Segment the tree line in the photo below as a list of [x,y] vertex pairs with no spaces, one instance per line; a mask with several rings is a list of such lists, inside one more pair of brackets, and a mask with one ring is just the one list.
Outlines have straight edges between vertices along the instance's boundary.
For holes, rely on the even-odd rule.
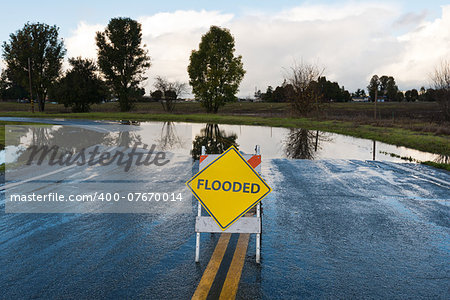
[[[3,99],[10,96],[25,97],[36,101],[39,111],[45,111],[45,102],[48,97],[54,98],[76,112],[89,111],[91,105],[112,97],[117,98],[120,111],[131,111],[134,103],[146,93],[140,85],[146,80],[145,73],[151,66],[151,59],[145,45],[142,42],[142,31],[141,24],[133,19],[120,17],[111,19],[104,31],[97,32],[95,38],[97,49],[97,57],[96,61],[79,57],[72,57],[68,59],[70,67],[66,72],[61,71],[66,51],[63,40],[59,36],[59,28],[41,23],[28,23],[21,29],[10,35],[10,39],[2,45],[2,56],[7,66],[0,76],[0,95]],[[196,98],[208,112],[215,113],[227,102],[235,101],[239,86],[246,72],[240,55],[235,55],[235,40],[228,29],[212,25],[208,32],[203,35],[197,49],[192,50],[188,67],[189,83]],[[293,112],[299,115],[307,115],[314,111],[318,114],[325,103],[350,101],[352,97],[367,97],[363,88],[352,94],[342,86],[327,79],[315,64],[302,63],[291,66],[282,84],[273,89],[270,85],[265,92],[256,91],[255,98],[269,102],[289,102]],[[450,93],[450,70],[449,63],[444,63],[435,70],[433,78],[434,86],[428,89],[410,90],[405,93],[400,92],[393,76],[373,76],[367,87],[368,95],[372,101],[381,98],[387,101],[397,101],[436,100],[441,105],[444,116],[448,117],[448,112]],[[166,111],[173,112],[176,98],[187,91],[187,84],[157,76],[154,85],[156,90],[151,93],[153,99],[160,101]]]
[[[317,79],[312,81],[310,84],[315,86],[320,92],[322,100],[328,102],[346,102],[350,101],[352,97],[348,90],[345,89],[344,86],[340,87],[338,83],[329,81],[325,76],[319,76]],[[255,99],[260,100],[266,102],[289,102],[289,96],[293,91],[293,85],[285,79],[281,85],[276,87],[274,90],[272,86],[267,86],[266,92],[262,93],[261,90],[256,91],[254,95]]]
[[367,88],[369,92],[369,96],[371,101],[373,102],[375,98],[375,94],[377,94],[377,99],[382,99],[386,101],[395,101],[399,102],[404,101],[410,102],[419,101],[437,101],[437,94],[435,89],[431,88],[426,89],[422,86],[419,91],[416,89],[411,89],[404,92],[399,90],[394,78],[391,76],[384,75],[380,77],[374,75],[371,79]]
[[[144,75],[151,65],[151,60],[145,45],[142,44],[142,33],[141,24],[129,18],[112,18],[104,31],[96,32],[95,40],[97,48],[97,61],[78,57],[68,58],[70,69],[62,73],[62,65],[66,51],[63,40],[59,36],[59,27],[38,23],[28,23],[21,29],[10,35],[10,40],[2,45],[2,55],[6,63],[6,68],[2,73],[0,79],[0,95],[2,99],[14,97],[21,98],[28,97],[32,103],[36,102],[38,110],[44,112],[46,99],[53,98],[67,107],[71,107],[73,112],[88,112],[91,105],[113,97],[117,98],[120,111],[130,111],[137,100],[145,94],[145,90],[139,86],[147,79]],[[234,55],[235,48],[234,39],[229,30],[212,25],[210,29],[202,38],[198,50],[192,50],[188,71],[193,92],[208,112],[215,112],[228,101],[235,101],[240,83],[245,73],[242,62],[242,57]],[[160,101],[166,111],[173,111],[175,99],[187,91],[187,84],[178,81],[172,82],[161,76],[156,76],[154,87],[157,89],[150,94],[155,100]]]
[[[395,101],[399,102],[404,101],[410,102],[419,101],[436,101],[437,94],[435,89],[431,88],[426,89],[422,86],[420,90],[414,89],[408,90],[404,92],[400,91],[393,77],[385,75],[379,77],[375,74],[367,87],[369,95],[367,95],[365,89],[358,88],[355,92],[351,93],[336,82],[331,82],[324,76],[319,76],[317,80],[313,80],[311,84],[316,86],[320,93],[321,97],[321,101],[330,102],[348,102],[355,98],[366,98],[373,103],[375,96],[375,90],[377,90],[377,98],[390,102]],[[261,90],[257,90],[254,95],[254,99],[265,102],[289,102],[288,94],[292,93],[293,86],[285,79],[282,84],[274,89],[272,86],[268,86],[265,92],[261,92]]]
[[134,97],[140,92],[139,84],[146,79],[143,74],[150,66],[150,58],[142,44],[141,25],[136,21],[129,18],[113,18],[103,32],[97,32],[95,36],[98,54],[97,63],[92,60],[79,57],[75,58],[69,58],[70,69],[62,74],[62,64],[66,51],[63,40],[59,36],[59,27],[38,23],[28,23],[15,33],[10,34],[10,42],[4,42],[2,55],[6,63],[6,69],[2,74],[2,87],[6,94],[13,89],[18,89],[21,95],[25,90],[30,100],[36,101],[39,111],[43,112],[45,108],[45,103],[48,96],[54,97],[66,106],[70,106],[74,112],[82,112],[89,111],[91,104],[100,102],[112,94],[117,97],[121,111],[131,110]]

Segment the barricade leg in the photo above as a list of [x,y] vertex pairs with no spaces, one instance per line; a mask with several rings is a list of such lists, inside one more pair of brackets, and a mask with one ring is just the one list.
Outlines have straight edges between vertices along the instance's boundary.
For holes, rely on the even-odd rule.
[[[258,233],[256,235],[256,263],[260,264],[260,260],[261,254],[260,256],[261,246],[261,235],[262,234]],[[256,209],[256,213],[258,219],[259,217],[261,221],[261,210],[260,203],[258,203]],[[255,147],[255,153],[256,155],[260,155],[260,147],[261,146],[257,145]],[[260,227],[262,230],[262,225],[260,220]]]
[[[262,234],[258,233],[256,235],[256,263],[260,264],[260,259],[261,241],[261,235]],[[257,218],[260,218],[260,203],[258,203],[257,206]]]

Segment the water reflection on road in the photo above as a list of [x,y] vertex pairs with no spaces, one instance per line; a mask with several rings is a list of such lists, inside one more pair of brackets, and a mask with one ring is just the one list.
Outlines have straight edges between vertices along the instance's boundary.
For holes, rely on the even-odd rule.
[[[239,146],[239,150],[249,153],[253,152],[255,145],[260,145],[262,154],[266,159],[279,158],[302,159],[341,159],[374,160],[397,162],[411,162],[400,157],[410,157],[416,161],[448,161],[448,157],[384,143],[332,133],[298,128],[282,128],[253,126],[233,125],[191,124],[192,128],[193,145],[194,153],[199,152],[202,145],[207,145],[206,141],[208,136],[218,144],[222,143],[228,145],[234,144]],[[177,126],[183,126],[183,123],[177,123]],[[198,140],[204,144],[199,145]],[[210,151],[215,151],[213,146]]]
[[194,160],[198,160],[201,154],[202,145],[206,147],[206,153],[211,154],[221,154],[227,149],[232,146],[239,147],[239,146],[236,142],[238,136],[234,133],[229,133],[224,130],[220,130],[219,125],[217,124],[213,124],[207,123],[205,127],[201,129],[199,134],[195,136],[195,137],[192,143],[192,149],[191,153]]
[[[80,120],[68,126],[85,126],[87,136],[97,135],[102,142],[113,141],[115,145],[124,146],[129,146],[136,143],[157,144],[161,150],[168,150],[191,156],[195,161],[199,157],[202,145],[206,147],[208,153],[220,153],[232,145],[247,153],[252,153],[255,145],[260,145],[264,158],[315,159],[343,159],[374,160],[400,162],[418,162],[422,161],[449,162],[448,156],[433,154],[365,139],[356,138],[343,135],[299,128],[279,128],[255,126],[181,123],[167,122],[144,122],[131,125],[117,125],[128,130],[119,130],[114,133],[109,132],[105,133],[92,131],[89,124],[84,125]],[[54,138],[58,133],[58,126],[34,130],[28,138],[44,141],[48,140],[50,130]],[[22,142],[27,133],[23,131],[14,133],[15,140],[13,144],[17,145]],[[4,163],[4,150],[0,149],[0,163]],[[66,120],[60,124],[67,124]],[[81,146],[78,142],[73,144]],[[67,135],[65,139],[71,139]],[[411,158],[406,161],[405,158]]]

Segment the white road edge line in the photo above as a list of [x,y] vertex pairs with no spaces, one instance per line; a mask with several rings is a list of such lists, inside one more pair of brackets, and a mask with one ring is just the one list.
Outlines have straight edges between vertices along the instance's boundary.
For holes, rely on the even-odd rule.
[[8,184],[7,184],[0,188],[0,192],[2,190],[6,190],[7,188],[11,188],[25,183],[30,181],[42,178],[53,174],[58,173],[71,168],[75,167],[75,165],[70,165],[72,166],[69,166],[55,170],[45,174],[40,175],[30,178],[24,180],[19,182]]
[[[0,191],[3,191],[9,188],[15,187],[15,186],[23,184],[27,182],[45,177],[51,175],[61,172],[74,167],[78,165],[70,165],[50,172],[45,174],[40,175],[30,178],[24,180],[19,182],[9,184],[3,185],[5,186],[0,186]],[[106,149],[108,149],[108,151],[112,151],[120,147],[116,146],[114,146]]]

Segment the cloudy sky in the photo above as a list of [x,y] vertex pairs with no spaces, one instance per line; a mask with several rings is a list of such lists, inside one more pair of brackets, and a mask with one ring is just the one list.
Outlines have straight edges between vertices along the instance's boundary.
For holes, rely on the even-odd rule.
[[[255,87],[264,91],[268,85],[279,86],[292,63],[303,61],[320,65],[328,79],[337,81],[351,91],[366,87],[370,78],[373,74],[394,76],[401,90],[428,86],[430,74],[435,66],[444,58],[450,59],[450,4],[446,1],[290,1],[286,0],[270,1],[143,1],[84,1],[1,1],[2,25],[0,29],[0,41],[8,41],[9,34],[19,29],[27,22],[42,22],[60,27],[60,33],[65,42],[68,57],[77,56],[96,58],[95,32],[104,29],[110,18],[119,16],[130,17],[142,23],[144,40],[152,60],[152,66],[147,74],[149,78],[144,86],[147,93],[152,89],[153,79],[157,74],[171,79],[188,82],[187,67],[191,50],[197,48],[202,36],[212,24],[229,28],[236,40],[236,53],[243,56],[244,67],[247,71],[238,94],[243,97],[254,95]],[[4,63],[0,61],[0,68],[4,68]]]

